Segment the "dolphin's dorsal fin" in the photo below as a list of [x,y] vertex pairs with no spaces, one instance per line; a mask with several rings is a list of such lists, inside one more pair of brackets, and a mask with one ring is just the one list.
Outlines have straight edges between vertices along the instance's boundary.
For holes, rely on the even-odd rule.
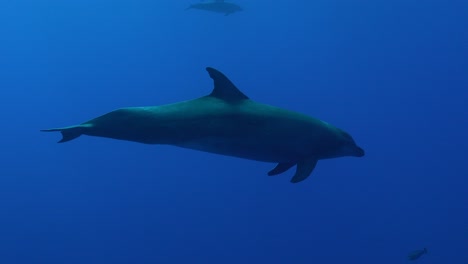
[[208,71],[209,75],[214,81],[214,88],[209,96],[217,97],[218,98],[230,102],[234,102],[244,100],[249,98],[240,91],[224,74],[217,70],[208,66],[206,69]]

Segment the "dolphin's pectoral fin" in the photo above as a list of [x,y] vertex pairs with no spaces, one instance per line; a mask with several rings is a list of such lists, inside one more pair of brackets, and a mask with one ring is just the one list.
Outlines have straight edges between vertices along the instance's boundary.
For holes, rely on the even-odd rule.
[[82,135],[82,133],[83,127],[79,126],[73,126],[69,127],[61,128],[48,129],[40,130],[43,132],[61,132],[62,136],[62,139],[57,143],[61,143],[65,142],[70,141]]
[[217,70],[208,66],[206,69],[208,71],[209,75],[214,81],[214,88],[212,92],[209,96],[213,96],[228,102],[235,102],[247,99],[250,99],[240,91],[224,74]]
[[278,163],[278,165],[270,171],[268,173],[269,176],[272,176],[280,174],[287,171],[288,170],[296,164],[297,163]]
[[318,160],[315,158],[310,158],[302,161],[297,164],[296,172],[292,179],[291,180],[292,183],[296,183],[304,180],[311,174],[314,169],[316,165]]

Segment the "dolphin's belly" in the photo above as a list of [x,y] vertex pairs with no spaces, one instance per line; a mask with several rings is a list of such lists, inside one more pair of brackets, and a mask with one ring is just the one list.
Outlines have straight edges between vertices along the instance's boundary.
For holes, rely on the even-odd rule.
[[289,162],[296,161],[301,159],[301,151],[298,151],[290,146],[286,146],[271,144],[261,143],[249,140],[238,140],[230,138],[223,138],[209,137],[211,138],[206,138],[183,142],[175,145],[176,146],[191,149],[207,152],[223,155],[236,157],[253,160],[268,162],[273,162],[277,163],[282,162]]
[[316,126],[316,124],[288,119],[274,119],[258,116],[253,117],[251,116],[236,115],[236,116],[215,117],[210,119],[198,120],[188,120],[182,124],[178,124],[171,133],[166,144],[229,156],[233,156],[248,159],[267,162],[295,162],[315,154],[316,151],[320,152],[330,142],[329,138],[330,134],[324,127]]

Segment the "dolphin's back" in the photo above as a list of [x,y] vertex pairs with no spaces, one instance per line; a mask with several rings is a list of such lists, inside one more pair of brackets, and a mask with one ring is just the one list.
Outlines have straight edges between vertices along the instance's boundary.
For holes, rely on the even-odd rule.
[[221,13],[228,15],[242,10],[243,9],[239,6],[235,4],[222,1],[215,1],[217,2],[201,3],[193,4],[188,7],[188,9],[192,9],[190,8],[196,9],[214,12]]

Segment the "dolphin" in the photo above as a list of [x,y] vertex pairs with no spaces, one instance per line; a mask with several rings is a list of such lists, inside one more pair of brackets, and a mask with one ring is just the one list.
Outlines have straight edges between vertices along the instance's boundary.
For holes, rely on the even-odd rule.
[[408,254],[408,259],[412,261],[419,259],[422,255],[427,254],[427,248],[423,248],[425,249],[413,251]]
[[268,175],[276,175],[284,172],[296,165],[296,171],[290,182],[296,183],[306,179],[314,169],[318,160],[347,156],[364,157],[364,150],[358,146],[350,135],[342,130],[318,119],[299,113],[253,101],[242,92],[221,72],[208,66],[207,71],[214,83],[214,88],[210,94],[199,98],[175,103],[157,106],[135,107],[120,108],[80,124],[66,127],[40,130],[46,132],[61,132],[62,138],[59,143],[70,141],[84,135],[131,141],[148,144],[164,144],[229,156],[265,162],[277,163],[276,167],[269,171]]
[[229,3],[224,1],[225,0],[216,0],[213,2],[203,3],[193,4],[189,6],[186,10],[191,9],[196,9],[203,10],[225,14],[226,16],[236,12],[242,11],[243,9],[239,6],[233,3]]

